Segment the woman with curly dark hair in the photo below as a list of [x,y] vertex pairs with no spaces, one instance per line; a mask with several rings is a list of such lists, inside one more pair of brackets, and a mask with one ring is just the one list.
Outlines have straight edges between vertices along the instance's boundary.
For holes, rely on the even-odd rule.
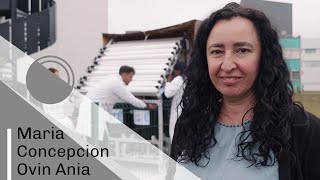
[[202,179],[225,180],[243,179],[250,180],[279,180],[320,180],[320,120],[312,114],[304,111],[303,107],[292,100],[293,90],[288,69],[284,59],[278,36],[268,19],[262,12],[252,9],[242,7],[236,3],[230,3],[223,8],[213,13],[202,22],[197,34],[192,55],[192,59],[186,73],[186,85],[181,103],[183,109],[175,127],[171,156],[188,169]]

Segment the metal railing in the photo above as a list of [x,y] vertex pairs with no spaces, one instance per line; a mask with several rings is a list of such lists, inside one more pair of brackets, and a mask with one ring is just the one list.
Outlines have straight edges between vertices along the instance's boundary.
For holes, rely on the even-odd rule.
[[[142,137],[147,140],[166,153],[169,153],[171,143],[169,136],[169,123],[171,103],[171,99],[164,99],[166,100],[161,99],[149,100],[143,100],[144,102],[157,104],[157,108],[152,110],[145,110],[137,108],[129,104],[125,103],[119,103],[115,105],[112,115],[124,124]],[[98,146],[99,142],[98,138],[99,130],[98,124],[99,120],[97,115],[98,113],[98,108],[94,108],[92,105],[91,114],[91,128],[91,135],[94,145]],[[115,133],[109,134],[109,138],[117,138],[118,143],[120,137],[127,137],[123,139],[128,139],[131,133],[127,134],[122,133],[125,132],[120,130],[118,131],[112,131]],[[113,125],[113,129],[117,126]]]
[[53,0],[48,1],[48,5],[47,9],[41,9],[41,3],[39,3],[39,7],[32,8],[33,9],[39,9],[36,11],[31,12],[31,7],[31,3],[29,3],[29,12],[22,13],[17,8],[16,12],[17,18],[13,18],[9,19],[5,22],[0,24],[0,35],[22,51],[28,54],[32,54],[50,46],[55,43],[56,39],[56,4]]

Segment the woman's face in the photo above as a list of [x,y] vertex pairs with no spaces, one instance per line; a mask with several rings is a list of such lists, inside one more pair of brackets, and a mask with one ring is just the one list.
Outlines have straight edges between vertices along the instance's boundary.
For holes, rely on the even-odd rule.
[[206,51],[209,74],[212,83],[215,87],[222,95],[225,98],[229,98],[233,99],[244,98],[253,94],[253,85],[256,79],[258,71],[261,52],[261,46],[253,23],[248,19],[240,17],[235,17],[229,20],[221,20],[216,23],[209,35],[207,42]]

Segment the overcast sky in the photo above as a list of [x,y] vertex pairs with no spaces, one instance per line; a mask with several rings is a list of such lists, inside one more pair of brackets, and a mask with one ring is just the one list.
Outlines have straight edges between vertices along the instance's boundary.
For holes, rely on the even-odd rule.
[[[108,33],[123,33],[124,31],[141,30],[148,30],[155,29],[177,24],[194,19],[201,20],[217,9],[222,7],[227,3],[233,1],[229,0],[108,0]],[[304,38],[320,38],[320,0],[273,0],[271,1],[288,2],[293,3],[293,33],[295,36],[300,35]],[[234,0],[234,2],[240,2],[240,0]]]

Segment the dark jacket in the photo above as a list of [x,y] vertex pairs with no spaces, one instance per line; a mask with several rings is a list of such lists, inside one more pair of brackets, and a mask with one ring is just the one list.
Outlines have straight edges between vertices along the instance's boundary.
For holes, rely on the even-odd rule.
[[287,157],[279,158],[279,180],[320,180],[320,119],[314,115],[308,112],[302,113],[304,112],[294,111],[294,119],[292,127],[291,148],[291,152],[293,152],[296,158],[295,163],[290,163]]
[[[314,115],[308,112],[303,112],[300,110],[295,110],[293,114],[293,121],[291,135],[291,144],[290,142],[291,151],[295,156],[296,160],[295,163],[291,162],[288,157],[284,156],[278,159],[279,165],[279,180],[320,180],[320,119]],[[171,157],[174,158],[175,151],[174,144],[174,139],[171,150]],[[170,170],[167,179],[171,179],[173,174],[175,170]]]

